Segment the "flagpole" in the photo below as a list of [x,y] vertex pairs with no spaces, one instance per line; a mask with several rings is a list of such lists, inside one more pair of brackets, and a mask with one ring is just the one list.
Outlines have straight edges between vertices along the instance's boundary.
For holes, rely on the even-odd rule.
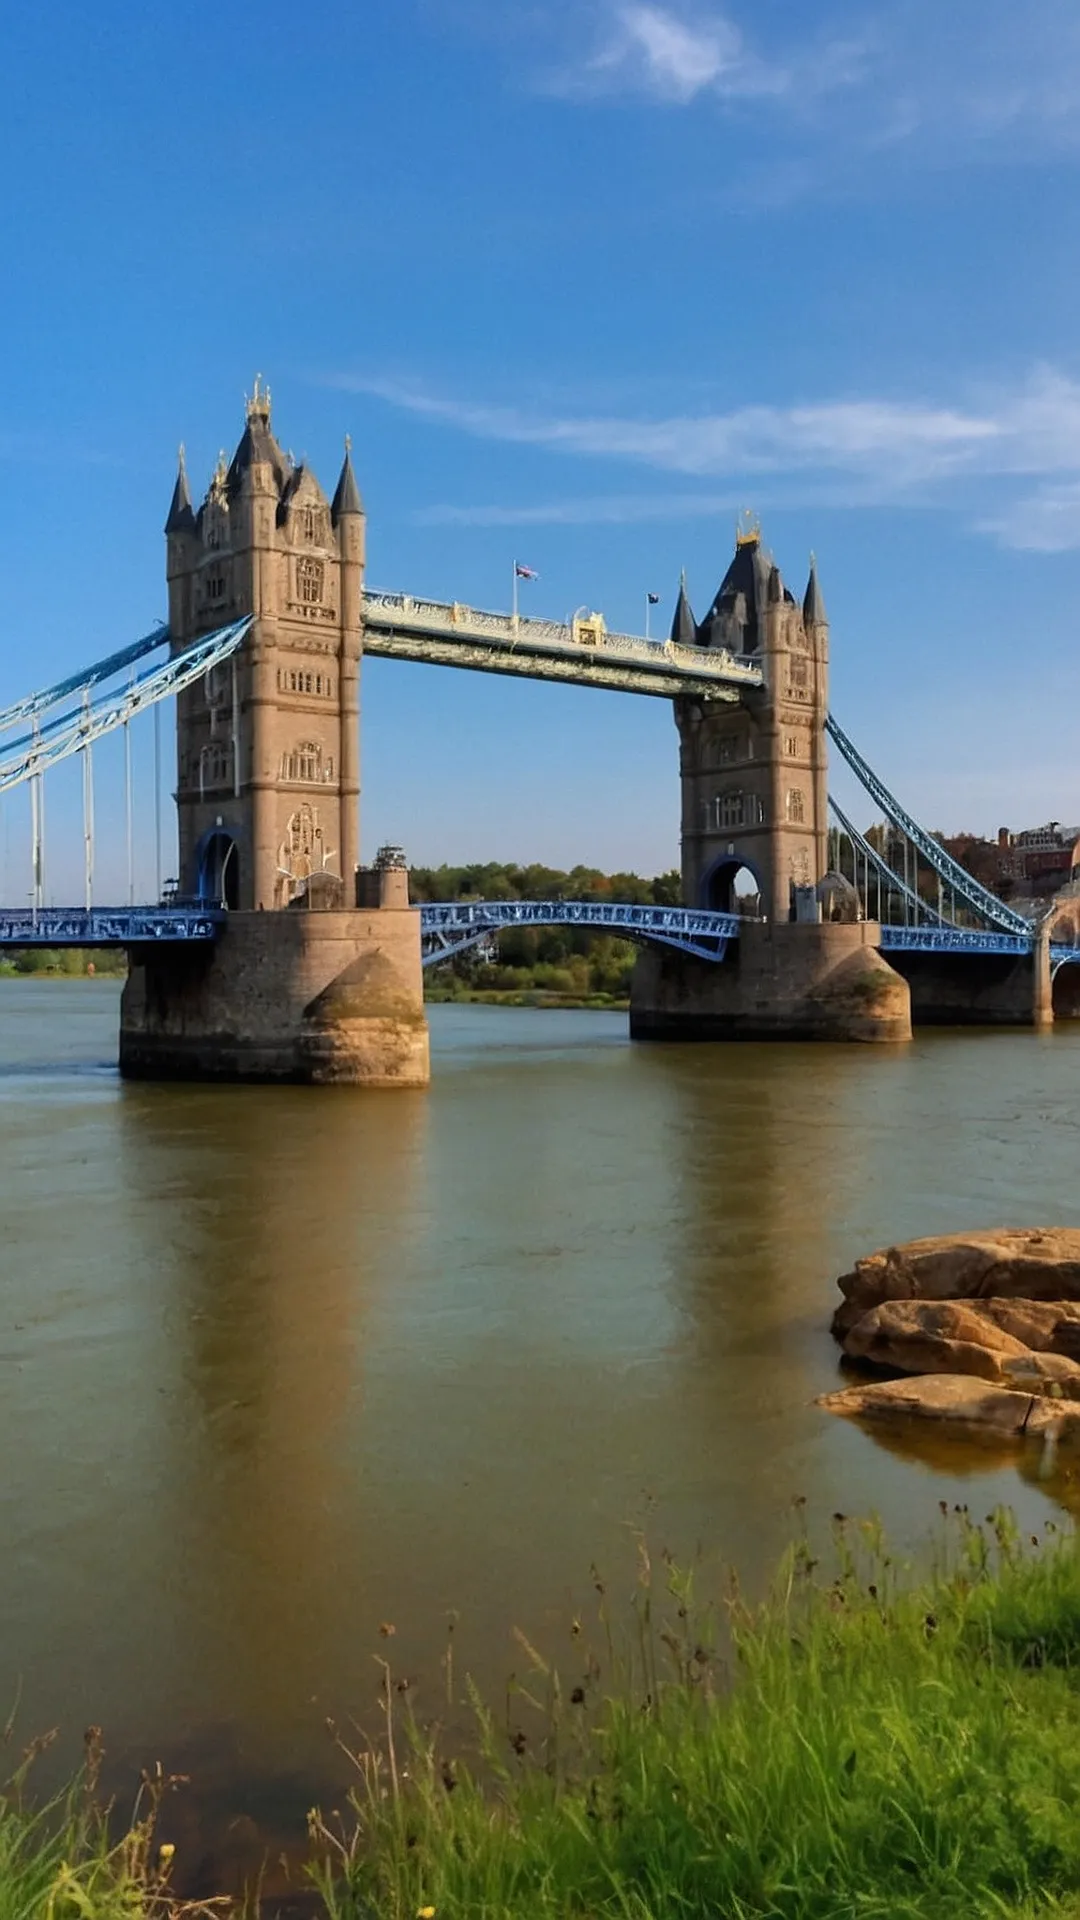
[[650,640],[650,600],[648,592],[646,592],[645,601],[645,639]]
[[512,616],[513,624],[516,628],[518,620],[518,575],[516,559],[513,563],[512,576]]

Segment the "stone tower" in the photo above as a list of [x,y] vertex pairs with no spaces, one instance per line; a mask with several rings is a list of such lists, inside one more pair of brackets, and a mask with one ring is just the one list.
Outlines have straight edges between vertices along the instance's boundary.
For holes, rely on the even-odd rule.
[[282,908],[305,893],[325,905],[354,906],[359,830],[359,682],[366,521],[347,446],[333,501],[328,501],[311,468],[283,453],[271,429],[270,393],[256,381],[241,439],[230,464],[221,456],[200,509],[193,510],[182,456],[166,526],[170,633],[174,651],[248,613],[255,621],[235,660],[213,671],[178,698],[177,729],[180,889],[182,894],[224,900],[235,909]]
[[814,564],[801,609],[763,546],[759,529],[752,524],[738,531],[735,555],[703,623],[696,624],[682,585],[672,628],[672,641],[726,650],[761,665],[765,685],[737,707],[685,699],[674,702],[680,738],[683,891],[686,903],[727,911],[732,905],[733,882],[740,867],[748,868],[757,881],[760,913],[774,923],[792,918],[794,887],[815,885],[827,869],[827,759],[824,726],[828,708],[828,626]]

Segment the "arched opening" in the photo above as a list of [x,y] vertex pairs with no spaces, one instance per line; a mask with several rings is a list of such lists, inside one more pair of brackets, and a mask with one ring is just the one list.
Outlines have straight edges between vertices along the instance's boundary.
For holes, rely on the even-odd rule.
[[705,875],[702,882],[701,905],[711,911],[735,913],[748,918],[760,917],[762,911],[760,875],[738,855],[731,855],[715,862]]
[[200,846],[199,857],[197,891],[200,900],[224,905],[231,910],[238,910],[240,901],[240,856],[236,841],[228,831],[216,827],[206,836]]
[[1080,962],[1065,961],[1055,969],[1052,982],[1052,1007],[1054,1019],[1080,1019]]

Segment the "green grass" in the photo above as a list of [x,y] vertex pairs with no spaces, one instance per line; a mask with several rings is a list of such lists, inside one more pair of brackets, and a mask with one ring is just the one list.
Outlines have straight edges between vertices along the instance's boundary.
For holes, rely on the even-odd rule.
[[[370,1743],[355,1755],[356,1783],[344,1816],[310,1814],[315,1892],[330,1920],[572,1920],[1050,1920],[1080,1920],[1080,1546],[1072,1532],[1022,1541],[1003,1512],[977,1526],[960,1510],[944,1522],[928,1578],[896,1566],[875,1525],[838,1521],[829,1564],[817,1564],[804,1537],[788,1553],[764,1602],[749,1604],[732,1583],[698,1597],[703,1576],[641,1554],[639,1580],[627,1607],[615,1606],[597,1577],[595,1621],[571,1620],[562,1676],[519,1634],[523,1664],[496,1716],[465,1683],[477,1732],[466,1755],[412,1709],[413,1691],[381,1660],[383,1718]],[[129,1820],[117,1824],[96,1804],[94,1743],[85,1774],[67,1795],[38,1811],[26,1799],[27,1762],[0,1795],[0,1920],[171,1920],[208,1911],[177,1902],[169,1853],[154,1844],[156,1806],[169,1781],[151,1776]],[[446,1658],[446,1712],[457,1710],[452,1631]]]
[[1072,1537],[1021,1546],[1004,1515],[978,1529],[964,1519],[932,1579],[904,1585],[874,1529],[839,1529],[839,1563],[826,1575],[802,1543],[790,1553],[765,1603],[748,1606],[735,1591],[699,1606],[689,1580],[668,1564],[659,1579],[645,1566],[628,1634],[613,1632],[600,1594],[600,1656],[577,1630],[565,1678],[532,1655],[528,1688],[513,1687],[500,1722],[474,1700],[478,1737],[471,1765],[447,1755],[437,1729],[401,1718],[393,1674],[385,1671],[386,1726],[360,1756],[350,1819],[341,1824],[312,1815],[312,1832],[324,1858],[318,1881],[333,1920],[408,1920],[430,1906],[440,1920],[707,1920],[973,1920],[973,1916],[1080,1916],[1080,1553]]
[[145,1776],[131,1818],[117,1824],[113,1810],[101,1805],[96,1794],[100,1748],[96,1728],[87,1735],[86,1764],[77,1779],[62,1795],[39,1806],[30,1801],[27,1790],[33,1762],[47,1741],[34,1744],[0,1791],[0,1920],[186,1920],[208,1920],[224,1903],[186,1903],[175,1898],[170,1885],[173,1849],[155,1844],[157,1812],[161,1796],[173,1783],[159,1772]]

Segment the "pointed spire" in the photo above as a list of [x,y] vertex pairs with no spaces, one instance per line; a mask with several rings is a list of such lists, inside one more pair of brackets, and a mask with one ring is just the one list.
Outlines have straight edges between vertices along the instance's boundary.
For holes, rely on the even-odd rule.
[[806,626],[827,624],[827,617],[825,607],[818,580],[815,557],[812,552],[809,577],[803,604],[803,619]]
[[335,527],[342,516],[351,514],[361,516],[364,511],[351,460],[351,438],[346,434],[344,460],[331,506],[332,520]]
[[168,534],[194,530],[195,522],[186,472],[185,449],[181,442],[178,453],[178,471],[164,531]]
[[687,594],[685,570],[680,575],[680,587],[672,624],[670,638],[673,643],[691,647],[698,644],[696,623]]

